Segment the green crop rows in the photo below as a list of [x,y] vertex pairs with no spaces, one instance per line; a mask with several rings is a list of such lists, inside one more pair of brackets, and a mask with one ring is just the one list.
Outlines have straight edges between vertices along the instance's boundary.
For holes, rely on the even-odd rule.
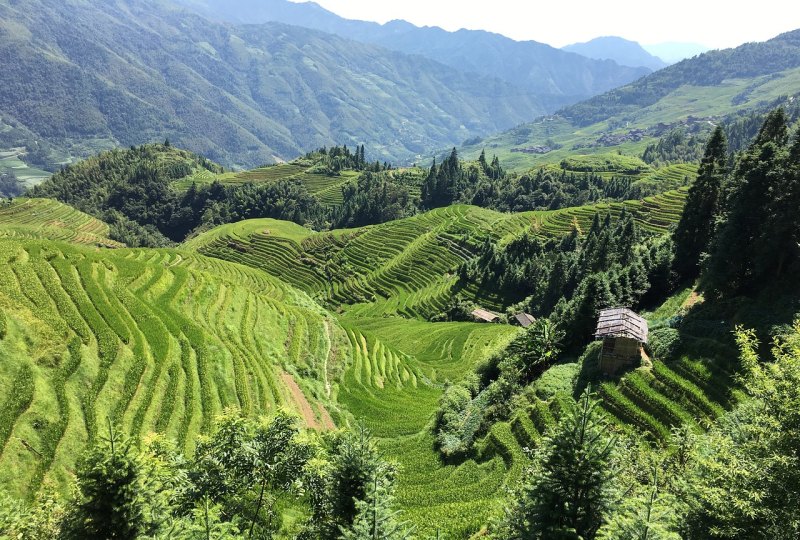
[[[4,381],[11,381],[0,403],[0,483],[23,495],[48,478],[63,487],[82,447],[98,435],[107,418],[138,438],[156,430],[176,439],[189,452],[198,433],[209,428],[211,420],[226,407],[236,407],[251,415],[264,414],[282,405],[300,411],[305,400],[319,417],[330,403],[325,384],[350,362],[346,333],[304,294],[252,269],[188,253],[168,250],[92,250],[49,241],[25,240],[0,240],[0,302],[5,330],[0,345],[0,360]],[[281,378],[294,375],[305,396],[292,395]],[[318,418],[306,418],[309,424],[319,424]]]

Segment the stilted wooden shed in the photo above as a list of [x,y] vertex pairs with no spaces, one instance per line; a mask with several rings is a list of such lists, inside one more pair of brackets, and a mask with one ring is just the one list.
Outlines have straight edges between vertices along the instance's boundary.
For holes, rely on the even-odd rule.
[[646,320],[628,308],[613,308],[600,311],[595,338],[604,340],[600,360],[600,372],[612,375],[621,369],[641,361],[644,346],[648,339],[648,325]]

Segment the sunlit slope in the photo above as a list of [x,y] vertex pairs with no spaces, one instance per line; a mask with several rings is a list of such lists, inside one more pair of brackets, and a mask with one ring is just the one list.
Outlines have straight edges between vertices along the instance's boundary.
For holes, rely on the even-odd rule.
[[50,199],[33,199],[19,198],[10,202],[3,200],[0,204],[0,237],[11,238],[35,238],[59,240],[88,246],[123,247],[120,243],[109,239],[109,225],[72,207]]
[[416,525],[421,536],[436,536],[437,530],[446,538],[466,538],[480,530],[498,503],[500,490],[518,478],[525,459],[521,447],[532,445],[526,437],[524,445],[516,440],[508,423],[500,424],[482,439],[474,456],[460,463],[444,464],[435,448],[431,431],[439,399],[448,381],[459,381],[493,353],[506,345],[521,329],[504,325],[484,325],[473,323],[435,323],[391,317],[368,319],[347,316],[341,319],[354,345],[354,361],[346,373],[337,399],[379,438],[382,452],[400,465],[401,473],[398,478],[398,503],[404,510],[404,516]]
[[469,206],[450,206],[406,219],[358,229],[316,233],[294,224],[272,220],[253,220],[219,227],[186,243],[185,248],[213,257],[237,262],[263,270],[310,294],[329,306],[357,306],[363,316],[379,316],[383,314],[400,314],[413,317],[426,317],[440,312],[452,296],[455,274],[461,264],[473,256],[480,245],[487,239],[503,241],[528,232],[548,236],[562,236],[574,228],[587,229],[596,214],[617,216],[624,209],[633,212],[643,229],[663,233],[680,218],[688,187],[636,201],[594,205],[553,211],[506,214]]
[[86,443],[106,433],[108,421],[137,438],[153,431],[163,433],[191,452],[197,435],[210,427],[212,419],[229,406],[250,415],[260,415],[284,406],[294,410],[312,427],[331,427],[338,413],[330,398],[340,373],[351,362],[347,332],[306,296],[265,274],[243,266],[171,250],[96,250],[49,241],[0,240],[0,471],[0,483],[21,494],[30,494],[47,477],[63,487]]

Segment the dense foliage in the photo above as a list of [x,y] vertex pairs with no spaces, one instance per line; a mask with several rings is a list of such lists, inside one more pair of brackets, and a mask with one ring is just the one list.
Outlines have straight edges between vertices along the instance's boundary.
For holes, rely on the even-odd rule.
[[535,234],[528,234],[499,247],[491,243],[485,243],[478,256],[462,267],[460,275],[464,284],[475,283],[483,290],[493,291],[502,295],[507,305],[516,304],[537,316],[551,316],[567,334],[567,342],[571,344],[584,343],[591,335],[597,310],[610,305],[628,305],[634,307],[663,296],[673,288],[673,278],[671,273],[672,243],[667,239],[641,232],[631,214],[624,210],[617,220],[596,214],[590,229],[583,235],[578,229],[561,239],[543,239]]
[[15,197],[21,194],[24,190],[24,184],[17,179],[16,175],[12,169],[6,169],[4,170],[0,170],[0,197]]
[[125,150],[115,150],[67,167],[31,191],[33,196],[54,198],[111,223],[114,238],[132,245],[160,246],[166,243],[165,238],[178,242],[199,227],[207,227],[257,217],[271,217],[304,223],[320,219],[323,211],[318,201],[309,194],[299,181],[285,181],[269,184],[247,184],[240,186],[224,186],[216,182],[209,185],[192,185],[185,193],[174,189],[172,183],[199,170],[220,173],[223,169],[206,159],[168,145],[145,145]]
[[283,511],[288,508],[304,509],[306,520],[293,526],[293,533],[305,538],[329,539],[367,539],[377,530],[379,538],[398,539],[406,537],[407,529],[392,506],[395,467],[381,460],[369,435],[363,429],[357,433],[332,433],[321,437],[301,432],[296,419],[281,411],[266,421],[252,421],[232,413],[219,417],[214,433],[200,438],[192,459],[179,454],[169,440],[153,435],[139,451],[131,441],[111,428],[107,437],[87,450],[77,471],[77,487],[75,495],[65,500],[57,496],[36,501],[31,506],[20,506],[0,497],[0,534],[26,537],[74,539],[142,539],[146,538],[195,539],[271,538],[286,527]]
[[721,127],[717,127],[709,141],[695,182],[689,191],[685,208],[673,237],[675,245],[675,268],[681,278],[690,279],[699,275],[702,252],[707,249],[714,232],[715,218],[719,210],[722,181],[727,171],[727,152],[725,135]]
[[721,206],[715,214],[718,230],[709,247],[711,255],[707,263],[704,279],[705,286],[712,292],[730,296],[759,290],[772,280],[790,279],[800,273],[800,215],[797,210],[800,206],[800,132],[790,144],[786,114],[779,108],[768,116],[755,140],[739,158],[734,171],[723,181]]

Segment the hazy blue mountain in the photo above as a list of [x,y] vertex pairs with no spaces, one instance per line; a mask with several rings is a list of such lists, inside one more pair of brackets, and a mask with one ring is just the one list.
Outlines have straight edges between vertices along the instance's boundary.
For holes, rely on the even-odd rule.
[[288,159],[321,145],[365,143],[372,159],[404,161],[435,147],[452,146],[470,137],[508,128],[545,112],[535,98],[502,80],[467,74],[428,59],[411,56],[308,29],[275,23],[237,26],[212,22],[161,0],[18,0],[0,3],[0,147],[39,145],[31,141],[45,141],[57,156],[79,156],[107,147],[170,139],[175,144],[200,153],[229,166],[253,166],[279,159]]
[[710,48],[700,44],[694,43],[670,42],[648,45],[643,45],[644,49],[651,54],[656,56],[669,64],[673,64],[685,59],[691,58],[710,50]]
[[643,66],[655,71],[669,65],[659,58],[649,53],[637,42],[614,36],[607,36],[593,39],[587,42],[574,44],[563,47],[563,50],[580,54],[589,58],[613,60],[620,65],[625,66],[638,67]]
[[383,25],[369,22],[344,19],[312,2],[295,4],[288,0],[177,0],[209,17],[237,24],[275,21],[317,29],[364,42],[378,44],[401,52],[421,55],[461,70],[500,78],[538,96],[551,111],[633,81],[649,73],[648,68],[621,66],[612,61],[591,59],[533,41],[519,42],[491,32],[462,30],[451,33],[437,27],[418,27],[404,21],[393,21]]

